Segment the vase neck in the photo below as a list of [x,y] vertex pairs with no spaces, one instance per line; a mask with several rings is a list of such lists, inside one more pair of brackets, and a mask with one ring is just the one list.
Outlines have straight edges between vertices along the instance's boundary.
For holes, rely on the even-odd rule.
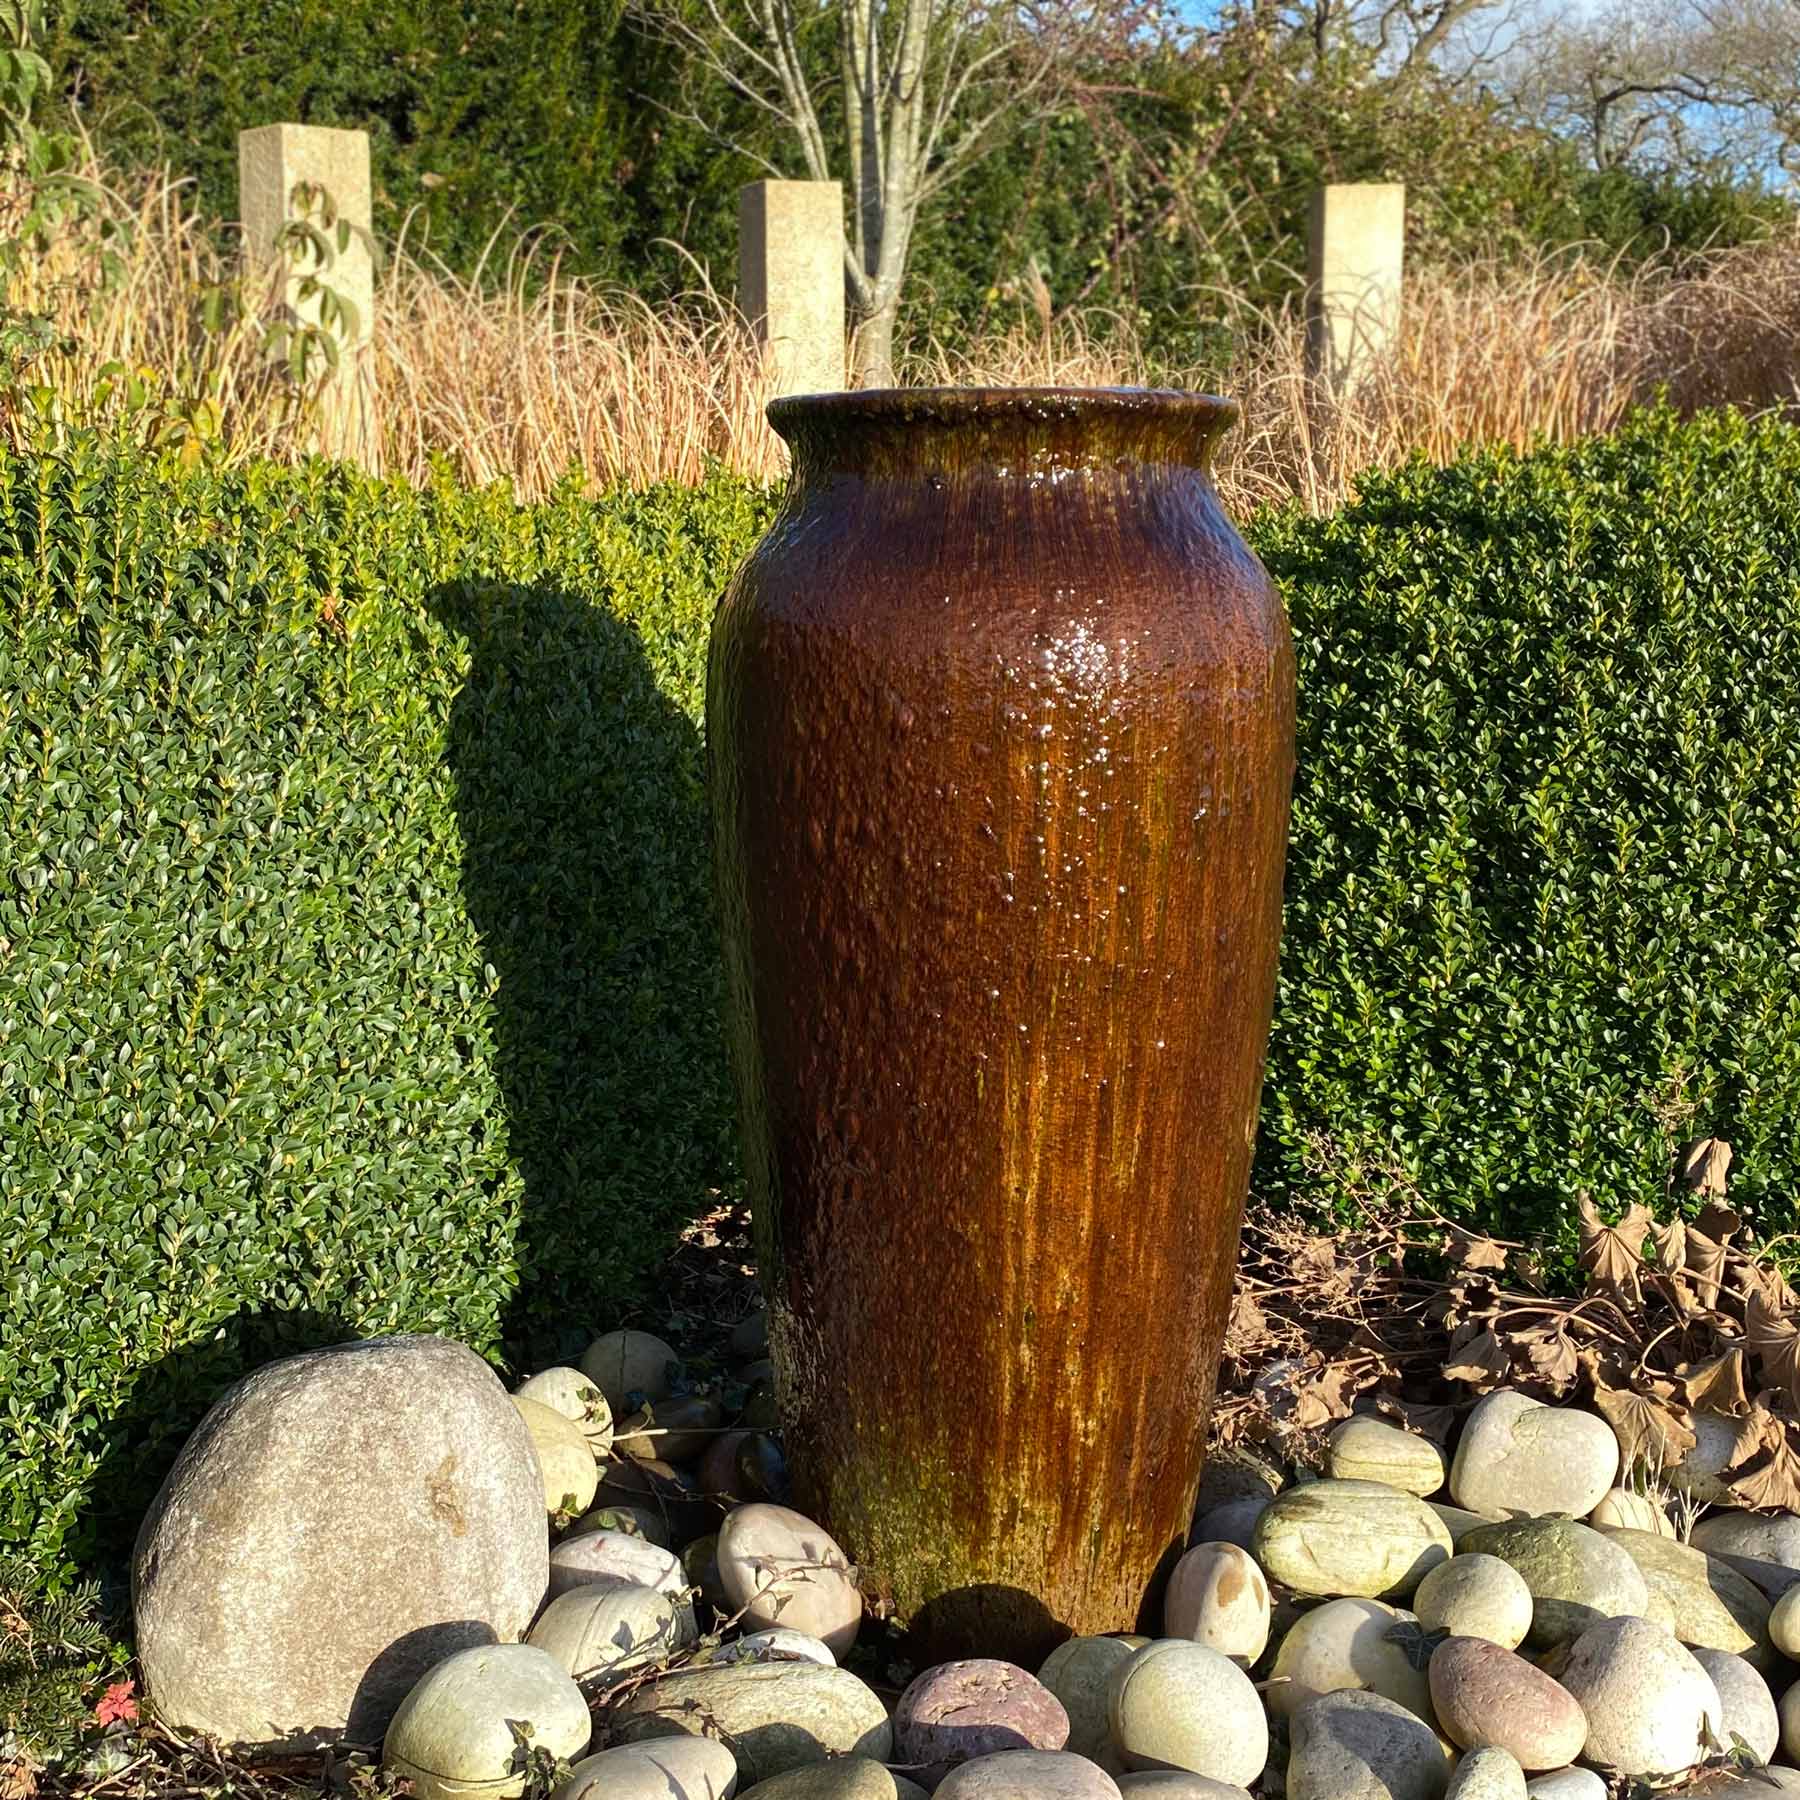
[[1151,389],[1022,389],[889,389],[787,397],[770,403],[768,417],[792,450],[795,475],[803,482],[839,474],[916,479],[977,473],[1030,480],[1088,471],[1158,466],[1207,473],[1215,440],[1237,417],[1235,403],[1210,395]]

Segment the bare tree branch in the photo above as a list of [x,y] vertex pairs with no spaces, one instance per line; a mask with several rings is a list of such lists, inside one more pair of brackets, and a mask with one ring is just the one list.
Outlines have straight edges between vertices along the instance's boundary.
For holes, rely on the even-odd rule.
[[[628,0],[639,25],[681,52],[691,72],[704,83],[722,85],[778,124],[809,179],[848,181],[844,261],[847,289],[859,319],[857,372],[860,380],[891,381],[895,313],[921,212],[1020,129],[1056,114],[1084,78],[1150,41],[1162,0]],[[836,52],[821,59],[811,27],[829,25]],[[705,109],[691,100],[678,115],[705,124]],[[828,127],[819,94],[834,94],[838,105]],[[1435,0],[1439,4],[1477,4],[1481,0]]]

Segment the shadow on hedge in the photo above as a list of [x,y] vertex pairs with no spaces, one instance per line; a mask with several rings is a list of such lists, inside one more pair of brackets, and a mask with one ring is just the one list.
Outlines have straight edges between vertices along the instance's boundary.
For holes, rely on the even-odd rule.
[[[468,673],[446,719],[444,755],[453,784],[464,902],[490,974],[468,1010],[487,1017],[490,1042],[463,1045],[465,1057],[492,1055],[504,1110],[483,1127],[501,1133],[519,1183],[516,1236],[494,1232],[493,1257],[517,1256],[520,1281],[499,1331],[521,1369],[573,1358],[595,1332],[623,1322],[662,1323],[652,1279],[684,1224],[710,1210],[736,1165],[719,1004],[721,986],[700,729],[660,688],[637,632],[600,603],[555,587],[466,582],[439,588],[428,599],[435,617],[468,642]],[[126,1404],[113,1420],[72,1547],[100,1565],[116,1602],[143,1504],[157,1490],[193,1424],[231,1383],[274,1359],[367,1335],[367,1329],[331,1311],[253,1305],[138,1373]]]
[[490,1007],[510,1158],[522,1178],[519,1291],[503,1327],[509,1353],[527,1368],[574,1357],[593,1333],[626,1321],[682,1226],[707,1211],[734,1168],[733,1124],[720,1019],[721,966],[713,901],[701,731],[661,689],[637,632],[599,601],[554,587],[469,581],[438,588],[429,604],[470,646],[468,677],[452,708],[446,746],[463,844],[462,881],[466,905],[490,968]]

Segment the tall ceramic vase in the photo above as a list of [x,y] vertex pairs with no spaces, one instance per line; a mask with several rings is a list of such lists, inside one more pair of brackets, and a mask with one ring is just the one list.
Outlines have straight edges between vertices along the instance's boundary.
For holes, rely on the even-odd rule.
[[775,401],[769,416],[793,450],[793,477],[778,518],[724,595],[713,630],[707,703],[718,871],[744,1146],[796,1502],[828,1526],[925,1653],[1039,1658],[1064,1635],[1154,1625],[1160,1581],[1189,1527],[1232,1282],[1275,982],[1293,747],[1293,655],[1279,595],[1220,509],[1207,462],[1235,409],[1215,397],[1154,391],[935,390],[846,393]]

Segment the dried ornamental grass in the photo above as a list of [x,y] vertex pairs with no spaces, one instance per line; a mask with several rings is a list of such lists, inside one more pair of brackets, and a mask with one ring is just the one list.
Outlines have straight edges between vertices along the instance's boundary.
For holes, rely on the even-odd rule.
[[[1391,468],[1418,454],[1443,463],[1464,445],[1566,442],[1607,427],[1664,387],[1682,409],[1729,401],[1760,408],[1794,399],[1800,337],[1800,258],[1793,236],[1676,265],[1653,262],[1632,274],[1576,255],[1546,255],[1524,265],[1483,258],[1408,274],[1403,330],[1396,351],[1348,396],[1325,396],[1307,376],[1301,307],[1256,314],[1222,293],[1196,291],[1195,310],[1235,328],[1228,358],[1194,366],[1154,366],[1118,322],[1100,315],[1034,316],[960,344],[928,343],[902,363],[908,384],[1158,383],[1221,391],[1240,400],[1244,421],[1220,446],[1219,486],[1236,511],[1294,499],[1314,513],[1334,509],[1363,468]],[[527,235],[463,280],[401,241],[388,255],[376,296],[375,349],[364,379],[380,397],[376,428],[358,452],[366,465],[422,483],[443,456],[470,483],[509,478],[521,500],[544,498],[572,469],[591,487],[699,479],[713,462],[759,480],[780,475],[785,454],[763,419],[764,372],[732,305],[702,282],[684,302],[662,306],[566,273],[548,240]],[[217,437],[227,457],[299,458],[315,444],[314,423],[266,354],[257,305],[236,308],[236,272],[193,207],[190,187],[168,175],[112,179],[92,168],[107,215],[131,226],[116,283],[99,283],[91,231],[78,227],[10,283],[12,305],[51,313],[72,346],[33,371],[65,416],[87,417],[119,408],[118,368],[138,369],[174,423]]]

